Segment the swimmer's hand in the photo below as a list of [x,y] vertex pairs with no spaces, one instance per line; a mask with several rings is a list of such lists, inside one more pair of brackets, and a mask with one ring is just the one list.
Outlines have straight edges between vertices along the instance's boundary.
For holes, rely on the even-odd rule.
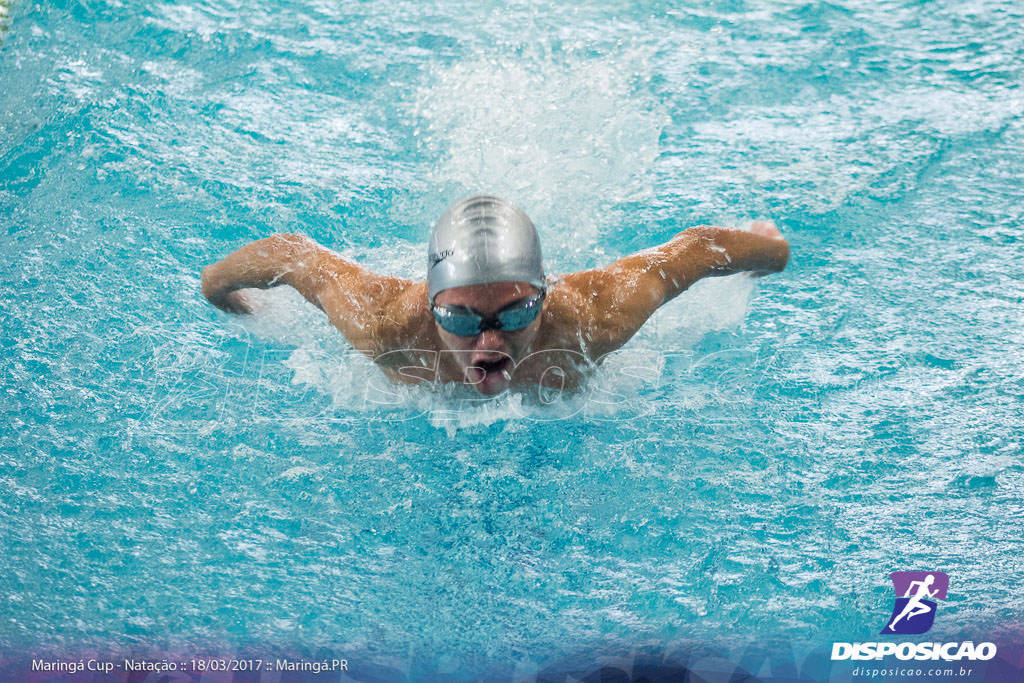
[[[750,232],[756,235],[778,241],[785,245],[785,256],[782,261],[783,267],[788,259],[788,243],[782,235],[775,223],[772,221],[768,220],[766,221],[755,221],[751,223]],[[778,271],[775,270],[752,270],[748,273],[753,277],[761,277]]]
[[761,236],[782,240],[784,239],[781,233],[773,221],[767,220],[769,221],[755,221],[751,223],[750,231]]
[[234,288],[225,276],[223,267],[218,264],[214,264],[204,268],[202,272],[201,285],[203,294],[213,305],[226,312],[234,314],[251,314],[253,309],[246,295],[239,289]]
[[207,281],[204,276],[203,288],[204,294],[209,301],[218,308],[228,313],[239,315],[251,314],[254,310],[249,296],[242,290],[233,290],[225,292],[207,288]]
[[253,313],[253,307],[249,297],[244,290],[235,290],[230,292],[223,298],[219,304],[215,303],[218,307],[227,312],[238,315],[245,315]]

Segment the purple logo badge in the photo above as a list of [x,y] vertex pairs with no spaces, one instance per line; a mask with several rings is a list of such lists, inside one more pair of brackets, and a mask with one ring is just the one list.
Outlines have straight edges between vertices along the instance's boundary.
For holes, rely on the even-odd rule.
[[894,586],[896,597],[894,608],[887,626],[883,629],[882,634],[923,634],[933,626],[937,604],[935,599],[946,600],[949,583],[949,575],[938,571],[900,571],[889,574]]

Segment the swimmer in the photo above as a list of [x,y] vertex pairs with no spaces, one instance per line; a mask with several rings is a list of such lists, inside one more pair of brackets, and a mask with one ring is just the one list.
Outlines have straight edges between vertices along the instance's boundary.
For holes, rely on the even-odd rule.
[[658,308],[704,277],[747,272],[757,276],[782,271],[788,261],[789,245],[772,222],[754,222],[750,232],[707,226],[691,227],[661,245],[626,256],[607,266],[553,277],[545,277],[538,233],[525,213],[500,198],[480,194],[454,204],[438,221],[429,240],[427,282],[377,274],[304,236],[281,233],[246,245],[202,271],[202,292],[211,303],[228,313],[245,314],[253,312],[248,289],[290,285],[321,310],[355,348],[370,356],[392,382],[461,382],[486,395],[538,385],[575,389],[605,356],[624,345]]

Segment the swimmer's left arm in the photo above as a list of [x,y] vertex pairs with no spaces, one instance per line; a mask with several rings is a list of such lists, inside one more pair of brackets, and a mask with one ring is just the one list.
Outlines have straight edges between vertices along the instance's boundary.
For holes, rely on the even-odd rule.
[[782,271],[788,262],[789,245],[773,222],[769,221],[753,222],[749,231],[707,226],[698,226],[684,231],[671,241],[657,248],[661,262],[654,267],[647,268],[647,278],[654,288],[664,292],[663,303],[669,301],[697,281],[706,277],[725,276],[745,272],[757,277]]
[[752,224],[750,232],[707,226],[689,228],[664,244],[625,257],[604,268],[574,274],[566,278],[569,284],[582,293],[590,304],[588,316],[591,324],[585,334],[594,340],[594,349],[605,352],[617,349],[629,339],[660,306],[674,298],[704,277],[722,276],[745,272],[760,276],[784,270],[788,260],[789,246],[773,222],[763,221]]
[[635,272],[638,293],[643,300],[655,302],[655,308],[672,299],[698,281],[706,277],[725,276],[745,272],[758,277],[783,270],[788,262],[789,245],[773,222],[759,221],[752,224],[750,231],[746,231],[708,226],[700,226],[687,229],[665,244],[624,258],[612,265]]

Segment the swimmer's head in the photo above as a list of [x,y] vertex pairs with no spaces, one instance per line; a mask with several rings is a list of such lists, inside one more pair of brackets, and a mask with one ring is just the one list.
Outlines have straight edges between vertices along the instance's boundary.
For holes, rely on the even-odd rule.
[[527,355],[540,326],[545,287],[539,237],[530,219],[519,209],[496,197],[477,195],[459,202],[446,211],[435,227],[429,244],[428,293],[440,340],[451,353],[444,356],[453,369],[483,394],[494,395],[509,387],[515,367]]
[[543,291],[545,279],[542,264],[540,241],[536,229],[524,212],[499,198],[485,195],[476,195],[460,201],[448,209],[437,223],[431,236],[428,251],[428,294],[431,305],[439,292],[449,288],[501,282],[525,282]]

